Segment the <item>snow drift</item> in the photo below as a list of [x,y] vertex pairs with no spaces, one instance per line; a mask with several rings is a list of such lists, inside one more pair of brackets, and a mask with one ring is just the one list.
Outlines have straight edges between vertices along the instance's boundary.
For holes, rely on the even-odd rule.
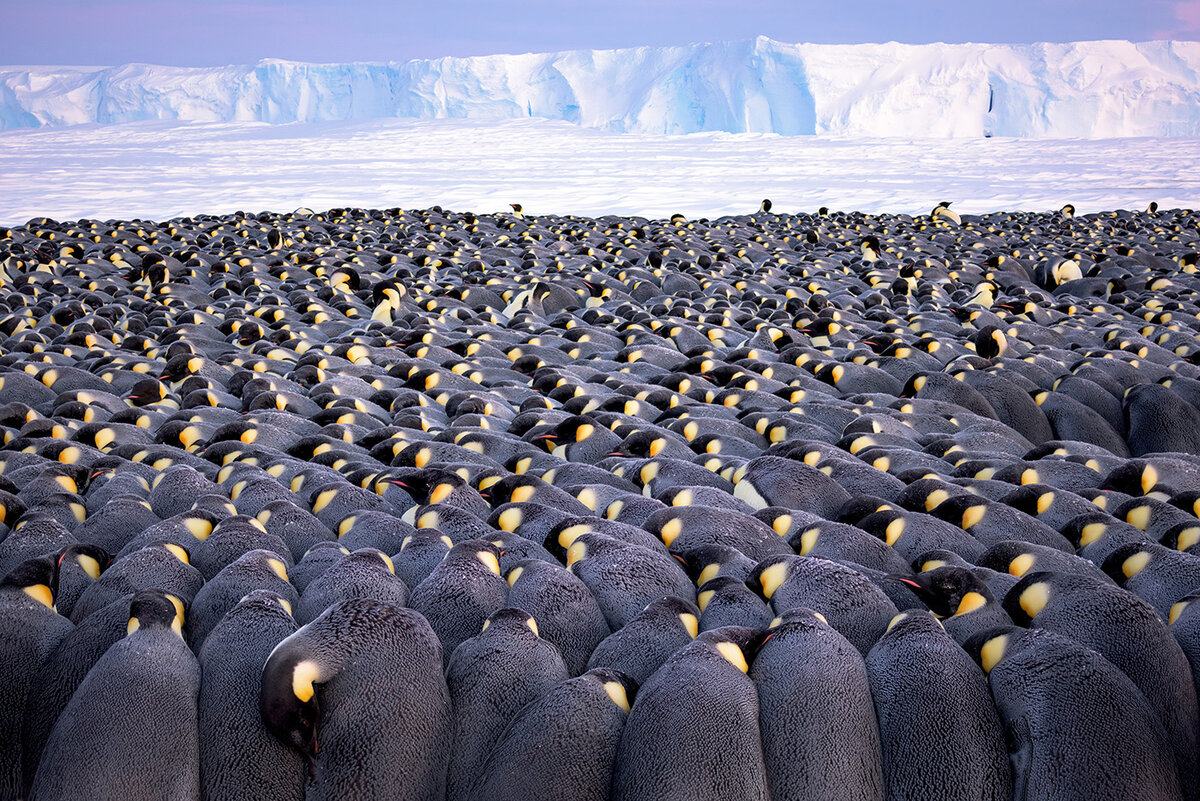
[[474,119],[549,118],[612,131],[649,134],[683,134],[707,131],[875,137],[1127,137],[1200,136],[1200,43],[1111,41],[1022,45],[784,44],[761,37],[752,41],[614,50],[419,60],[381,64],[308,64],[267,59],[254,66],[183,68],[131,64],[108,68],[60,67],[0,67],[0,129],[156,120],[272,123],[368,120],[377,118]]

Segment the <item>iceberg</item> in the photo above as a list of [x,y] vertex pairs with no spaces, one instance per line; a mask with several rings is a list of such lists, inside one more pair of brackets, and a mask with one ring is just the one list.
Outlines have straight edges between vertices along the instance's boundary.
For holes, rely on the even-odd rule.
[[856,137],[955,138],[1103,138],[1200,136],[1200,42],[1151,42],[1105,41],[1016,45],[992,44],[787,44],[760,37],[754,40],[690,45],[373,63],[315,64],[266,59],[253,66],[186,68],[133,64],[110,67],[0,66],[0,130],[145,121],[274,123],[352,121],[392,118],[497,120],[528,117],[558,120],[618,133],[671,134],[715,132]]

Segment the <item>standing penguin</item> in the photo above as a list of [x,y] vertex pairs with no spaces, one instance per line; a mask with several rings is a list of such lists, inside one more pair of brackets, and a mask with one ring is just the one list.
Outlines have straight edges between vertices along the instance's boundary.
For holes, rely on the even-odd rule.
[[507,607],[492,614],[485,622],[482,632],[458,645],[450,660],[446,676],[454,711],[454,732],[447,782],[447,801],[465,801],[491,750],[510,720],[522,708],[570,677],[561,656],[553,645],[539,637],[536,622],[525,610]]
[[49,556],[23,562],[0,581],[0,676],[4,677],[0,684],[0,798],[19,798],[22,793],[22,732],[28,695],[44,661],[73,627],[69,621],[55,612],[52,593],[56,561]]
[[277,594],[294,608],[299,598],[293,586],[288,582],[286,565],[271,551],[254,550],[246,553],[236,561],[222,569],[198,591],[190,606],[187,630],[189,644],[198,653],[209,633],[244,596],[255,589],[269,590]]
[[567,550],[567,566],[589,588],[604,614],[611,629],[617,631],[628,623],[651,603],[663,597],[674,596],[690,600],[694,597],[694,588],[679,563],[671,556],[601,534],[587,533],[577,537]]
[[987,673],[992,695],[1005,727],[1014,775],[1014,797],[1030,801],[1081,801],[1100,798],[1125,799],[1132,801],[1177,801],[1183,797],[1175,763],[1164,728],[1142,694],[1126,676],[1096,652],[1068,638],[1043,629],[1004,628],[978,634],[966,647]]
[[808,557],[792,556],[788,557],[773,557],[758,564],[747,582],[769,601],[776,614],[795,608],[806,608],[822,613],[832,626],[845,636],[865,655],[885,631],[898,610],[886,594],[863,574],[846,566],[823,559]]
[[540,636],[558,648],[570,674],[575,677],[587,670],[588,660],[599,643],[611,633],[602,611],[588,587],[571,572],[558,565],[537,559],[527,559],[516,564],[506,575],[509,586],[508,605],[528,610],[538,624]]
[[421,801],[443,800],[452,723],[450,700],[442,670],[441,646],[426,620],[415,612],[359,597],[338,602],[313,621],[284,640],[273,650],[262,671],[259,702],[263,720],[275,736],[310,759],[310,776],[305,795],[306,801],[367,801],[388,796]]
[[991,700],[984,675],[930,613],[908,612],[898,615],[867,656],[866,665],[879,724],[886,798],[910,801],[933,798],[968,801],[1008,801],[1012,784],[1003,730]]
[[511,721],[490,753],[475,783],[470,801],[522,801],[527,798],[542,801],[608,801],[617,752],[636,686],[632,680],[616,671],[600,668],[563,682],[522,708]]
[[508,585],[500,574],[498,549],[489,542],[470,540],[456,544],[432,573],[413,590],[410,606],[425,617],[441,642],[446,665],[455,648],[462,642],[478,633],[487,617],[506,604]]
[[1200,731],[1200,712],[1187,658],[1174,637],[1149,603],[1105,580],[1087,576],[1062,573],[1038,572],[1025,575],[1006,596],[1004,605],[1015,622],[1026,627],[1052,630],[1098,652],[1133,681],[1166,728],[1176,757],[1182,785],[1192,799],[1200,792],[1200,780],[1197,776],[1197,736]]
[[771,801],[799,801],[810,798],[825,801],[882,801],[883,781],[879,734],[866,668],[859,651],[817,614],[805,609],[793,609],[774,621],[749,673],[758,689],[761,733]]
[[43,660],[30,688],[25,713],[22,752],[24,794],[28,793],[41,756],[54,724],[91,668],[108,649],[126,635],[132,592],[116,600],[86,618],[66,634],[48,656]]
[[128,635],[108,649],[92,668],[54,725],[33,781],[29,800],[48,801],[89,798],[166,799],[183,801],[199,797],[199,771],[197,705],[200,680],[200,666],[182,638],[182,603],[158,590],[136,592],[130,605]]
[[198,655],[202,673],[199,700],[201,800],[206,801],[250,797],[264,801],[294,801],[304,796],[304,757],[274,738],[258,713],[257,703],[262,666],[277,644],[297,630],[286,599],[268,590],[255,590],[244,597],[213,627]]
[[699,610],[691,602],[675,597],[665,597],[652,602],[638,615],[622,628],[614,632],[596,647],[587,664],[589,669],[604,667],[616,670],[640,683],[647,680],[680,648],[691,642],[699,632]]
[[683,798],[699,801],[765,801],[769,797],[759,724],[759,701],[754,683],[748,674],[762,635],[761,630],[730,627],[702,634],[678,651],[643,685],[628,718],[619,749],[612,784],[612,801],[654,801]]

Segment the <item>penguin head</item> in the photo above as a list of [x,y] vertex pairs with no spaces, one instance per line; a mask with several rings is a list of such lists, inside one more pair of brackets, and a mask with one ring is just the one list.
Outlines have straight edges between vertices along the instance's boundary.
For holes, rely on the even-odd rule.
[[145,378],[135,383],[125,396],[126,402],[132,406],[137,407],[145,406],[159,403],[168,397],[167,387],[157,378]]
[[772,632],[763,629],[735,626],[727,626],[698,634],[693,643],[711,649],[743,673],[748,674],[756,656]]
[[593,668],[579,678],[598,683],[610,699],[625,712],[629,713],[638,688],[637,682],[622,672],[609,668]]
[[669,444],[669,440],[660,432],[652,430],[645,430],[635,432],[626,437],[615,450],[608,455],[613,456],[629,457],[646,459],[655,457]]
[[1190,523],[1186,521],[1172,526],[1160,539],[1160,543],[1169,548],[1179,551],[1185,551],[1200,543],[1200,523]]
[[0,581],[0,590],[21,592],[49,608],[54,610],[54,597],[57,586],[57,560],[51,557],[40,557],[22,562]]
[[568,551],[577,539],[586,534],[595,533],[591,518],[579,517],[569,517],[553,526],[544,538],[543,545],[550,554],[564,564],[568,563]]
[[1126,461],[1109,472],[1098,488],[1103,491],[1108,490],[1120,492],[1134,497],[1148,495],[1156,490],[1159,485],[1159,473],[1151,462],[1135,459]]
[[791,570],[792,564],[802,558],[785,555],[776,555],[759,562],[746,579],[746,583],[765,603],[769,604],[771,599],[780,586],[788,580]]
[[537,501],[537,488],[546,486],[546,482],[536,476],[528,474],[520,474],[507,476],[491,483],[479,493],[489,500],[493,509],[510,502],[520,502]]
[[438,468],[427,467],[416,469],[398,471],[399,475],[386,480],[386,483],[394,484],[407,492],[419,506],[441,503],[454,491],[469,487],[466,481],[455,472]]
[[1110,525],[1114,523],[1114,518],[1102,511],[1098,511],[1080,514],[1067,523],[1062,532],[1076,549],[1081,549],[1097,541],[1110,531]]
[[320,653],[310,653],[305,640],[293,634],[278,644],[267,660],[261,677],[259,704],[261,717],[267,727],[278,740],[300,752],[312,762],[315,758],[318,746],[318,728],[321,712],[320,689],[329,672]]
[[975,346],[976,354],[984,359],[992,359],[1001,357],[1006,353],[1009,347],[1007,337],[997,326],[989,325],[981,329],[973,336],[972,341]]
[[819,612],[802,607],[785,611],[771,621],[761,641],[760,652],[769,648],[771,643],[777,644],[787,639],[791,633],[823,628],[827,630],[831,629],[825,616]]
[[447,565],[456,564],[475,570],[485,570],[497,576],[501,575],[499,559],[502,554],[501,549],[492,543],[484,540],[467,540],[456,543],[446,554],[442,562]]
[[161,590],[153,589],[136,592],[131,600],[127,634],[131,635],[140,630],[169,629],[179,636],[183,637],[182,628],[184,623],[185,609],[183,601],[176,596]]
[[723,567],[738,560],[741,553],[728,546],[717,544],[706,544],[686,549],[676,555],[682,560],[685,571],[697,587],[721,575]]
[[1127,580],[1131,579],[1143,570],[1153,561],[1155,554],[1155,549],[1162,549],[1157,544],[1145,543],[1129,543],[1114,550],[1105,560],[1102,565],[1102,569],[1120,586],[1124,586]]
[[995,600],[990,590],[970,569],[956,566],[941,566],[917,574],[913,577],[903,576],[890,577],[906,585],[924,602],[931,612],[942,618],[971,612]]
[[485,632],[514,634],[518,636],[527,637],[531,632],[534,637],[540,637],[539,628],[534,617],[524,610],[516,607],[505,607],[496,611],[485,620],[482,626],[481,633]]
[[1006,657],[1011,655],[1027,631],[1015,626],[998,626],[972,635],[962,647],[985,673],[989,673]]
[[108,552],[97,546],[86,543],[76,543],[62,550],[58,555],[56,570],[60,571],[65,562],[74,562],[89,576],[94,580],[113,563],[113,557]]
[[1045,571],[1027,573],[1006,594],[1002,604],[1004,609],[1015,623],[1023,627],[1028,627],[1049,602],[1052,594],[1052,584],[1055,574]]

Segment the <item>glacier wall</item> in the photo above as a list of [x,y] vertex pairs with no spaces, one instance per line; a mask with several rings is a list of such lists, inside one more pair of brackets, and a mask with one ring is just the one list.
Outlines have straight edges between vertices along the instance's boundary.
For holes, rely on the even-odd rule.
[[377,118],[551,118],[618,132],[681,134],[709,131],[879,137],[1079,137],[1200,136],[1200,43],[1103,41],[1056,44],[813,45],[780,43],[759,36],[757,40],[684,46],[420,60],[382,64],[312,64],[267,60],[253,66],[182,68],[132,64],[108,68],[62,67],[0,67],[0,129],[156,120],[294,122],[367,120]]

